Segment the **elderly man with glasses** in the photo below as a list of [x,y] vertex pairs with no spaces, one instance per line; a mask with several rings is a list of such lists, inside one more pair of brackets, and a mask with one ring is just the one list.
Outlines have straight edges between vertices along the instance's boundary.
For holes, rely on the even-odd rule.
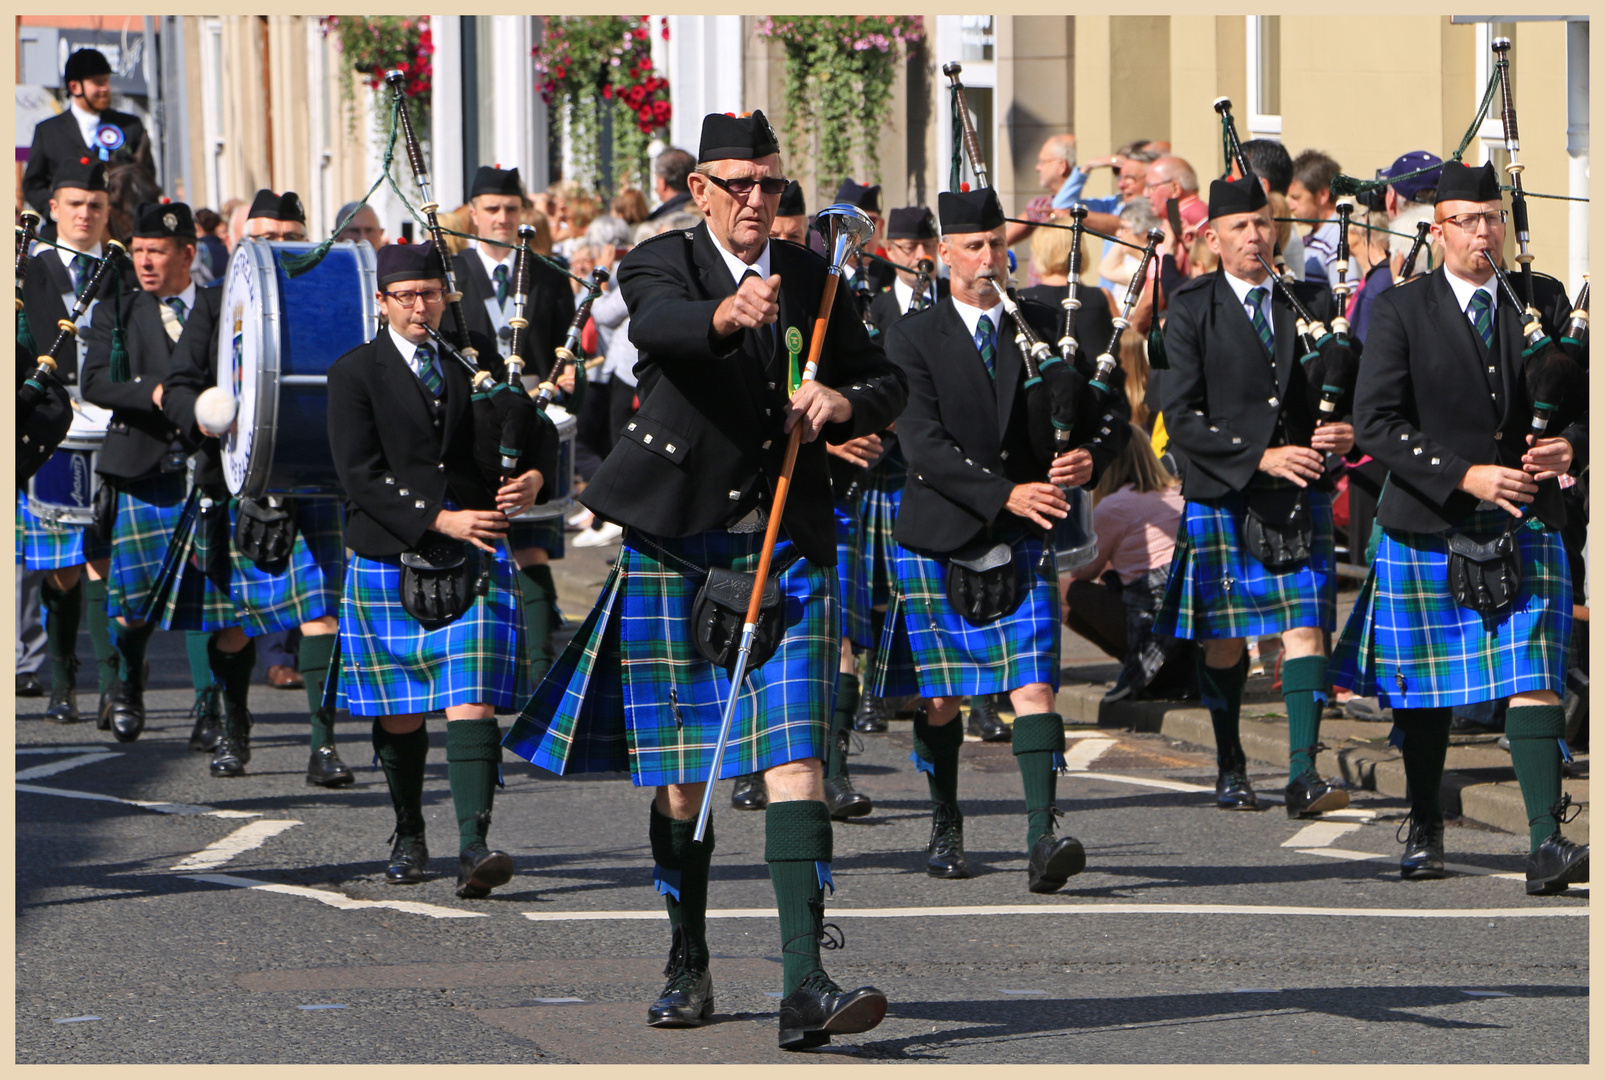
[[622,549],[596,605],[517,722],[506,744],[537,765],[561,774],[628,769],[636,786],[656,788],[648,828],[658,890],[665,898],[673,930],[667,985],[647,1016],[654,1027],[707,1024],[714,1007],[705,919],[714,830],[695,840],[695,823],[731,677],[692,611],[705,581],[728,577],[736,585],[756,568],[791,429],[803,425],[803,437],[773,559],[773,654],[750,666],[718,779],[762,772],[768,791],[765,856],[777,899],[786,995],[780,1005],[779,1046],[802,1050],[879,1024],[887,998],[873,987],[844,991],[820,966],[824,889],[831,884],[832,831],[823,778],[839,655],[836,525],[824,446],[878,432],[894,419],[906,400],[906,380],[869,338],[846,288],[837,290],[815,382],[799,383],[828,275],[824,259],[794,244],[770,242],[771,226],[787,184],[776,135],[761,111],[748,117],[711,114],[703,122],[698,161],[688,185],[705,222],[648,239],[623,259],[618,276],[639,358],[641,406],[581,498],[597,515],[625,525]]

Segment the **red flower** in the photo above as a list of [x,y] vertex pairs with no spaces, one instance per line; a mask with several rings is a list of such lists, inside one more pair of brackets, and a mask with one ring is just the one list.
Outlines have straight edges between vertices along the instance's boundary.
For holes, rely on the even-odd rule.
[[631,109],[639,109],[646,97],[646,91],[640,86],[632,86],[625,94],[625,101]]
[[633,33],[638,40],[646,40],[647,36],[647,31],[644,29],[638,29]]
[[642,107],[637,114],[640,121],[644,124],[649,124],[655,120],[654,109],[650,107]]
[[409,64],[405,61],[401,61],[395,64],[395,69],[403,73],[409,72]]
[[670,102],[659,100],[652,103],[651,109],[654,119],[661,123],[667,121],[670,115]]
[[650,57],[643,57],[639,63],[639,67],[642,72],[652,71],[653,65]]
[[601,93],[602,98],[605,100],[611,100],[613,97],[613,87],[610,83],[603,86]]

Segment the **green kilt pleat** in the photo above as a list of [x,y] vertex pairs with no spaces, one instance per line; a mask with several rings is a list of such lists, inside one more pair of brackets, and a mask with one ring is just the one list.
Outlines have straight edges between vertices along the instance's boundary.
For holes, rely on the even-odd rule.
[[[255,637],[291,629],[321,617],[338,615],[344,572],[345,555],[340,502],[329,498],[295,498],[296,533],[289,556],[276,563],[257,563],[247,558],[230,542],[232,575],[231,594],[241,625],[249,636]],[[230,535],[238,520],[238,500],[229,500]]]

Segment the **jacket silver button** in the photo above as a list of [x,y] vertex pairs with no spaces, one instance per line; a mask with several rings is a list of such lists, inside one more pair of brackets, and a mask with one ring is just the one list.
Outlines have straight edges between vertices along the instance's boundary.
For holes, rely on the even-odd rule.
[[445,469],[444,463],[438,463],[437,466],[437,471],[443,472]]

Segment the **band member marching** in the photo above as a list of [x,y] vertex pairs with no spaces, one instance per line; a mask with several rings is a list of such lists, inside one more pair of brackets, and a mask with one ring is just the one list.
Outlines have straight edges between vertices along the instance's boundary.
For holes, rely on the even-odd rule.
[[[703,121],[698,167],[688,182],[706,223],[650,238],[625,257],[618,272],[645,383],[655,383],[581,498],[596,514],[626,525],[621,552],[596,605],[507,738],[507,745],[537,765],[559,773],[630,769],[635,785],[656,787],[648,827],[658,884],[674,927],[667,984],[647,1020],[665,1028],[706,1023],[714,1007],[705,923],[713,829],[696,841],[696,821],[736,660],[730,620],[715,600],[733,603],[762,557],[772,486],[780,483],[791,430],[801,427],[802,444],[784,508],[758,623],[765,647],[751,658],[719,777],[762,772],[768,792],[766,856],[779,910],[784,976],[779,1045],[799,1050],[877,1025],[887,1001],[873,986],[847,992],[830,979],[819,962],[824,890],[830,884],[832,829],[822,783],[839,652],[835,530],[824,446],[878,431],[894,418],[906,399],[904,378],[869,340],[845,287],[823,311],[828,264],[796,245],[769,242],[770,226],[786,183],[777,138],[761,111],[747,118],[713,114]],[[817,327],[829,319],[815,382],[803,378]]]

